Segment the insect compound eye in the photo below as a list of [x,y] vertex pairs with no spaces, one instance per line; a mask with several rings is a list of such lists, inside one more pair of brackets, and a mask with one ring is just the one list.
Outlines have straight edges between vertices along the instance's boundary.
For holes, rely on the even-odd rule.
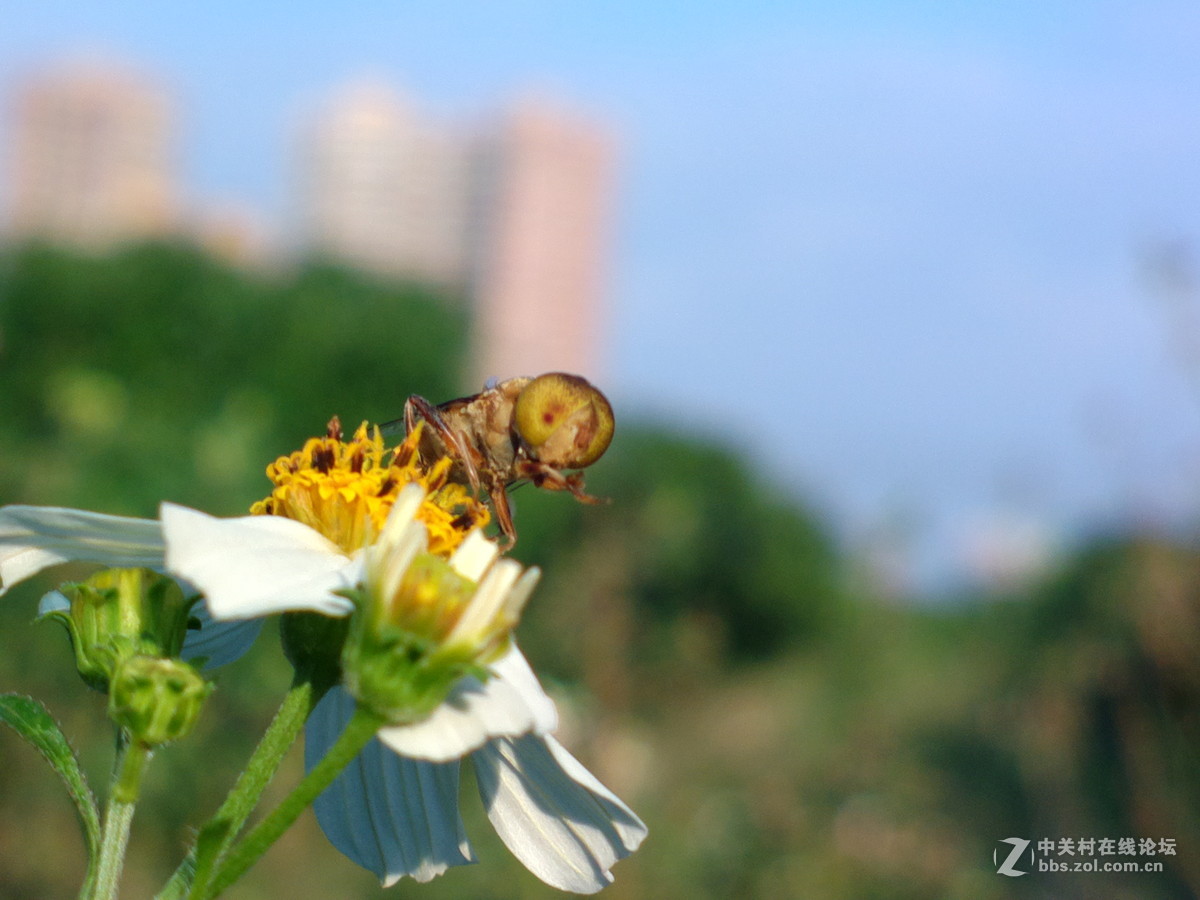
[[514,422],[518,436],[537,459],[557,468],[583,468],[593,463],[605,452],[611,441],[614,429],[613,411],[606,397],[582,377],[564,373],[548,373],[537,377],[522,389],[515,403]]

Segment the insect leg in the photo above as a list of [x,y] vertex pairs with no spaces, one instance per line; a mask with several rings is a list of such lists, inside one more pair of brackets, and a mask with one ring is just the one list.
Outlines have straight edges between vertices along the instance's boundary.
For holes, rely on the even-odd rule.
[[424,398],[418,395],[411,395],[405,403],[404,412],[406,430],[409,434],[416,425],[418,415],[435,432],[445,446],[447,454],[461,464],[473,492],[478,495],[480,488],[480,479],[477,461],[478,453],[463,440],[462,434],[449,426],[437,408]]
[[608,501],[588,494],[584,491],[584,476],[582,472],[575,472],[568,475],[540,461],[526,460],[519,464],[519,474],[533,483],[535,487],[553,491],[568,491],[580,502],[591,505],[601,504]]
[[511,513],[511,509],[506,490],[505,485],[501,484],[495,484],[490,491],[490,497],[497,521],[504,536],[504,544],[501,549],[506,552],[516,543],[517,536]]

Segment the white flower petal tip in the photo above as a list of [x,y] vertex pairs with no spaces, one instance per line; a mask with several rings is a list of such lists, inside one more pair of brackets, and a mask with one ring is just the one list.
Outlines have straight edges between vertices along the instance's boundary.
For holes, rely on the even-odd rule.
[[17,583],[49,567],[71,561],[90,562],[111,567],[143,567],[157,569],[162,568],[164,547],[161,529],[158,521],[110,515],[66,508],[12,505],[0,508],[0,595]]
[[552,737],[527,736],[494,740],[472,756],[480,791],[492,824],[507,847],[534,875],[555,888],[581,894],[595,893],[612,882],[611,866],[637,849],[648,832],[643,822]]
[[533,591],[540,580],[541,572],[539,568],[533,567],[526,570],[511,591],[507,600],[508,612],[514,619],[519,617]]
[[451,556],[450,563],[459,574],[473,581],[479,581],[499,554],[499,548],[495,542],[485,537],[480,530],[472,530]]
[[212,617],[217,620],[246,619],[286,611],[313,611],[336,616],[346,615],[354,608],[351,601],[332,592],[352,586],[360,566],[321,534],[295,520],[274,516],[250,516],[223,520],[185,507],[164,503],[159,511],[166,543],[166,567],[169,572],[191,583],[204,594]]
[[[428,550],[428,532],[424,525],[415,519],[416,505],[407,514],[397,517],[395,505],[378,541],[364,550],[363,565],[366,579],[378,597],[391,597],[397,593],[407,570],[416,556]],[[401,500],[405,499],[406,488],[401,494]],[[418,487],[418,497],[424,496]]]
[[[451,867],[475,862],[458,810],[459,763],[437,764],[401,758],[373,740],[313,803],[320,826],[333,845],[354,862],[376,874],[385,888],[407,876],[425,883]],[[305,754],[306,768],[311,770],[337,738],[354,710],[354,700],[341,688],[333,688],[318,705],[306,724]]]
[[420,484],[410,483],[400,490],[394,501],[385,524],[385,530],[391,527],[399,528],[414,520],[426,495],[426,491]]
[[443,762],[460,758],[483,746],[490,739],[501,736],[514,736],[532,732],[545,733],[557,726],[557,713],[552,700],[546,695],[518,649],[514,644],[504,656],[490,667],[494,675],[483,683],[474,678],[463,678],[444,702],[427,718],[416,724],[386,727],[380,730],[378,737],[385,745],[402,756],[434,762]]
[[509,606],[511,593],[521,573],[521,565],[514,560],[506,559],[497,562],[487,571],[462,615],[445,640],[449,644],[460,642],[474,644],[493,629],[502,610]]

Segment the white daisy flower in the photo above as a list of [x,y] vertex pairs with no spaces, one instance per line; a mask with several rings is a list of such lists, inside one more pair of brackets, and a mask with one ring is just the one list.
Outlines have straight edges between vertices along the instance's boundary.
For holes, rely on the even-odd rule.
[[[423,559],[428,565],[426,526],[415,516],[424,500],[424,489],[412,484],[401,491],[375,544],[350,556],[332,544],[315,541],[306,526],[269,517],[223,520],[176,508],[164,508],[169,570],[201,588],[214,615],[242,618],[283,611],[307,611],[333,615],[356,614],[349,646],[356,630],[387,634],[387,625],[424,629],[431,655],[464,651],[473,659],[507,647],[487,668],[487,679],[461,675],[431,713],[417,721],[385,726],[313,805],[324,832],[340,851],[390,884],[407,875],[425,882],[452,866],[474,861],[457,809],[460,761],[471,760],[490,820],[510,850],[541,880],[563,890],[591,894],[612,881],[611,866],[636,848],[647,832],[640,819],[550,736],[557,723],[557,712],[515,644],[506,639],[537,577],[511,560],[499,559],[495,544],[474,530],[449,558],[449,567],[470,585],[470,591],[427,592],[443,574],[413,578]],[[363,687],[373,660],[360,664],[352,657],[382,652],[384,643],[368,634],[343,654],[347,682],[328,691],[306,723],[306,765],[311,770],[338,737],[358,703],[377,698]],[[358,609],[339,591],[361,583],[367,608]],[[261,564],[267,552],[287,562]]]
[[166,572],[203,594],[205,626],[184,650],[225,662],[249,645],[245,635],[266,615],[291,611],[352,618],[342,659],[343,683],[328,691],[306,724],[306,761],[310,769],[323,757],[357,706],[364,706],[388,722],[314,804],[321,826],[337,848],[389,884],[407,875],[425,881],[451,866],[473,861],[456,807],[459,765],[470,759],[490,819],[505,844],[536,876],[559,889],[590,894],[612,881],[611,865],[637,848],[647,831],[639,819],[553,739],[557,713],[510,636],[538,576],[506,558],[479,532],[487,513],[459,486],[446,483],[447,464],[424,471],[415,456],[415,444],[387,458],[380,439],[361,430],[345,444],[334,421],[327,436],[268,468],[277,489],[247,517],[223,519],[164,502],[157,522],[67,510],[13,506],[0,510],[0,589],[56,563],[80,559],[108,566],[142,566]]

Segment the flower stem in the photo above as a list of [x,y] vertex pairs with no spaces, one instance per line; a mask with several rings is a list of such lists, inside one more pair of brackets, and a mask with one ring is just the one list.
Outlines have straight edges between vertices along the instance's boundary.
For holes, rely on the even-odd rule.
[[91,894],[92,900],[116,900],[131,824],[140,790],[141,779],[151,754],[150,750],[139,742],[123,739],[119,747],[116,769],[106,809],[101,838],[100,852]]
[[229,851],[206,891],[194,896],[194,900],[211,900],[248,870],[316,798],[356,756],[384,723],[383,718],[365,709],[357,708],[342,734],[321,760],[298,784],[279,806],[249,832],[244,839]]
[[[297,678],[285,696],[279,708],[231,790],[212,818],[203,826],[200,833],[213,835],[213,840],[205,848],[202,856],[199,842],[193,847],[158,895],[155,900],[182,900],[193,886],[193,880],[198,872],[203,880],[235,839],[303,727],[305,720],[324,691],[315,689],[311,681],[304,678]],[[197,885],[202,891],[205,885]]]

